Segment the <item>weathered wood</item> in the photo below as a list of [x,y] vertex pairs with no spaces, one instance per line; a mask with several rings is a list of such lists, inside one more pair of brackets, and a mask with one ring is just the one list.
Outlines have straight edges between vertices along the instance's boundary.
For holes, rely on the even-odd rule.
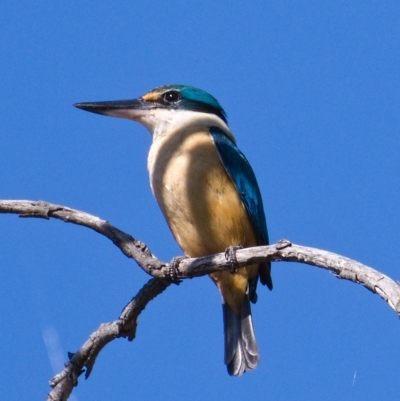
[[[128,257],[134,259],[141,268],[153,277],[126,306],[118,319],[113,322],[103,324],[96,330],[76,353],[70,356],[70,361],[65,364],[65,369],[49,381],[52,389],[48,396],[47,401],[56,401],[67,400],[81,373],[86,370],[85,377],[88,378],[93,368],[97,356],[104,346],[116,338],[126,337],[131,342],[136,336],[137,318],[151,300],[164,291],[173,281],[205,275],[213,272],[232,268],[224,253],[198,258],[178,258],[168,263],[159,260],[152,254],[147,245],[118,229],[106,221],[87,213],[63,206],[40,201],[0,200],[0,213],[13,213],[23,217],[42,218],[47,219],[54,218],[87,227],[107,237]],[[400,285],[384,274],[349,258],[323,250],[296,245],[287,240],[281,240],[277,244],[236,250],[237,266],[243,266],[267,260],[274,261],[298,262],[322,268],[332,272],[336,277],[364,285],[369,290],[379,295],[400,317]]]

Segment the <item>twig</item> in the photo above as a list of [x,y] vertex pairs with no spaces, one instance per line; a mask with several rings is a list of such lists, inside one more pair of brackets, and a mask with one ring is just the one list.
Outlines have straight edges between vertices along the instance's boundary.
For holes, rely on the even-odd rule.
[[61,372],[51,379],[49,383],[52,389],[48,395],[47,401],[63,401],[67,400],[73,389],[77,384],[79,376],[84,372],[86,367],[85,378],[88,378],[93,368],[96,359],[101,350],[110,342],[117,338],[125,337],[131,342],[136,336],[137,318],[151,300],[161,293],[171,284],[168,280],[154,278],[149,280],[132,300],[126,306],[117,320],[105,324],[101,324],[99,328],[90,335],[88,340],[83,345],[76,353],[70,355],[70,361],[65,364],[65,369]]

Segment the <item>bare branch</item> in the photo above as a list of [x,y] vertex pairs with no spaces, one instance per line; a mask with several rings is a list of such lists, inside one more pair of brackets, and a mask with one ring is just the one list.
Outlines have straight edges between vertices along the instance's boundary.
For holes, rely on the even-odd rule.
[[[155,258],[145,244],[99,218],[83,212],[62,206],[39,201],[0,201],[0,213],[15,213],[22,217],[55,218],[90,228],[108,238],[127,256],[135,260],[141,268],[153,277],[128,304],[116,321],[101,325],[89,338],[78,352],[72,355],[64,370],[53,378],[49,383],[53,388],[48,397],[49,401],[66,400],[71,392],[84,368],[86,368],[86,379],[90,374],[97,356],[103,347],[115,338],[126,337],[131,342],[135,337],[138,316],[152,299],[165,290],[171,283],[171,277],[181,279],[202,276],[216,271],[230,269],[231,264],[222,253],[199,258],[187,258],[168,264]],[[315,266],[331,271],[336,277],[363,284],[366,288],[380,296],[400,316],[400,285],[382,273],[351,259],[327,251],[296,245],[286,240],[282,240],[273,245],[241,249],[235,253],[239,267],[267,260],[275,261],[298,262]]]
[[125,337],[131,342],[136,336],[137,318],[151,300],[161,293],[171,284],[168,280],[154,278],[149,280],[132,300],[126,306],[117,320],[109,323],[103,324],[94,332],[90,335],[89,339],[85,342],[79,351],[74,354],[70,355],[70,361],[65,364],[65,369],[50,380],[49,384],[53,388],[48,395],[47,401],[62,401],[67,400],[73,389],[77,384],[77,379],[86,367],[85,379],[89,377],[96,359],[101,350],[110,342],[117,338]]
[[0,213],[8,213],[19,214],[19,217],[25,218],[29,217],[49,219],[54,218],[59,219],[65,222],[84,226],[93,230],[103,235],[111,240],[126,256],[135,260],[141,268],[154,277],[162,277],[162,275],[156,273],[164,268],[164,272],[168,271],[166,264],[155,258],[145,244],[111,225],[108,222],[90,214],[63,206],[41,201],[15,200],[0,200]]
[[[267,260],[276,261],[297,262],[322,268],[331,271],[337,278],[349,280],[355,283],[359,283],[372,292],[377,294],[388,303],[391,308],[400,316],[400,285],[389,277],[374,269],[358,262],[340,255],[323,250],[293,244],[286,240],[281,240],[273,245],[241,249],[237,251],[236,256],[239,267]],[[188,258],[181,261],[175,276],[179,278],[193,277],[210,273],[215,271],[229,268],[229,264],[225,257],[224,252],[219,254],[198,258]]]
[[[236,255],[239,267],[267,260],[276,261],[298,262],[312,265],[329,270],[340,278],[363,284],[366,288],[382,297],[400,317],[400,286],[388,277],[377,271],[358,262],[336,254],[321,250],[294,245],[284,239],[273,245],[238,250]],[[153,256],[146,244],[125,233],[107,222],[89,214],[63,206],[40,201],[11,201],[0,201],[0,213],[15,213],[23,217],[37,217],[49,219],[51,217],[90,228],[110,239],[127,256],[135,260],[143,270],[154,277],[161,278],[169,278],[171,266]],[[226,260],[225,255],[223,253],[200,258],[183,259],[176,267],[175,276],[179,278],[191,278],[208,274],[220,270],[230,269],[232,265]]]

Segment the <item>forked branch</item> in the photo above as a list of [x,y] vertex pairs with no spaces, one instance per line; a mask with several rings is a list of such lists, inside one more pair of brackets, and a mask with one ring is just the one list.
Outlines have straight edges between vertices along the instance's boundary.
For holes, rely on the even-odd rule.
[[[110,239],[125,255],[135,260],[141,268],[153,277],[126,306],[118,319],[114,322],[103,324],[92,334],[79,351],[72,355],[64,370],[53,378],[49,383],[53,388],[47,398],[52,401],[66,400],[77,382],[78,376],[86,369],[85,377],[89,376],[97,356],[105,345],[116,338],[125,337],[132,341],[135,336],[138,316],[152,299],[165,290],[171,283],[171,265],[156,258],[145,244],[120,230],[107,222],[89,214],[63,206],[40,201],[0,201],[0,213],[18,213],[20,217],[53,218],[88,227]],[[299,262],[319,267],[331,271],[336,277],[359,283],[385,300],[400,317],[400,285],[382,273],[351,259],[326,251],[293,244],[286,240],[282,240],[273,245],[241,249],[236,252],[238,265],[243,266],[267,260],[274,261]],[[180,279],[202,276],[216,271],[230,269],[231,265],[223,253],[199,258],[187,258],[173,264],[173,277]]]

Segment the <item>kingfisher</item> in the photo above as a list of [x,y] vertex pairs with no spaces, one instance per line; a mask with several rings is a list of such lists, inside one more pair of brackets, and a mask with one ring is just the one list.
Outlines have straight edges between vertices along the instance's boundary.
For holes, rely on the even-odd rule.
[[[200,257],[243,247],[249,247],[269,244],[266,222],[261,193],[253,169],[244,155],[239,149],[227,121],[227,115],[216,98],[202,90],[188,85],[167,85],[155,89],[136,99],[130,100],[77,103],[75,107],[94,113],[133,120],[147,128],[153,138],[148,157],[148,166],[151,188],[174,237],[187,257]],[[250,303],[255,303],[257,299],[256,288],[258,280],[272,290],[271,267],[269,261],[244,267],[212,273],[210,276],[222,295],[225,350],[224,361],[231,376],[238,376],[257,367],[259,360],[259,352],[254,332]]]

